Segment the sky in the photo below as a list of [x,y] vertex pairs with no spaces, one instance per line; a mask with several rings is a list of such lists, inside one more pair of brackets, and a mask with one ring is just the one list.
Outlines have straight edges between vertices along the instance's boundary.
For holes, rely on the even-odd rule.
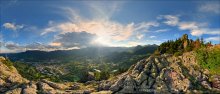
[[78,49],[93,46],[95,46],[129,47],[139,45],[157,44],[158,45],[167,40],[174,40],[180,37],[184,34],[188,34],[189,38],[193,39],[202,38],[207,42],[211,41],[214,44],[220,44],[220,0],[165,0],[139,0],[135,1],[129,0],[115,0],[111,1],[87,0],[46,0],[0,0],[0,27],[1,32],[0,37],[1,53],[21,52],[27,50],[45,50],[43,51],[61,50]]

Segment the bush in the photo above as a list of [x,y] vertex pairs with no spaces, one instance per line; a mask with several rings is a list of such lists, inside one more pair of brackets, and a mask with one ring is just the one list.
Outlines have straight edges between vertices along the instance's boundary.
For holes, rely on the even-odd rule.
[[7,59],[3,61],[2,60],[3,64],[4,64],[9,68],[11,69],[13,65],[13,63],[8,59]]
[[198,62],[201,67],[209,70],[211,74],[220,74],[220,69],[219,71],[220,65],[220,49],[210,49],[212,50],[204,48],[201,48],[196,51],[196,55]]
[[176,52],[175,51],[174,56],[179,56],[183,54],[183,52]]

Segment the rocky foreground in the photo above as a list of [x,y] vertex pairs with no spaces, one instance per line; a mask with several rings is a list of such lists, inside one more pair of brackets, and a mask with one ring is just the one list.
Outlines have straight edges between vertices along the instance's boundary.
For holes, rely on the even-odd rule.
[[191,52],[187,52],[189,53],[185,53],[181,56],[176,57],[171,55],[152,56],[145,60],[143,60],[139,61],[136,65],[132,66],[131,67],[127,72],[106,82],[102,84],[103,90],[110,90],[114,93],[166,93],[164,94],[171,93],[220,93],[220,76],[218,75],[210,75],[208,70],[205,70],[201,69],[197,63],[195,56],[195,53]]
[[194,52],[185,53],[181,56],[175,57],[177,56],[163,54],[159,56],[152,56],[147,59],[143,59],[136,64],[130,67],[128,71],[116,77],[108,79],[110,80],[97,82],[98,81],[91,81],[83,84],[81,83],[57,83],[46,80],[34,81],[29,81],[21,76],[13,66],[8,66],[3,63],[3,58],[1,58],[0,67],[0,93],[11,94],[38,94],[36,93],[43,94],[80,94],[97,93],[101,94],[120,93],[167,93],[220,93],[220,75],[210,75],[208,70],[201,69],[197,63]]

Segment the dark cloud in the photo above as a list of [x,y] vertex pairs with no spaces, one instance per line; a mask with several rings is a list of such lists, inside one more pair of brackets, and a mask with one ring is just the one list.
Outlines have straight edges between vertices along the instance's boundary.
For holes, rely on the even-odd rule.
[[58,47],[49,45],[43,44],[39,42],[35,42],[31,44],[29,44],[25,46],[26,50],[47,50],[45,51],[56,50],[60,48]]
[[9,43],[5,43],[5,47],[10,50],[12,51],[21,52],[27,50],[42,50],[46,51],[55,50],[59,49],[59,47],[49,45],[43,44],[39,42],[35,42],[24,46],[16,44],[17,43],[10,42]]
[[25,48],[28,49],[44,49],[44,45],[42,43],[38,42],[34,42],[34,43],[26,45]]
[[62,44],[60,45],[65,48],[78,47],[86,47],[91,45],[91,43],[94,39],[95,37],[96,39],[96,35],[85,32],[69,32],[71,33],[60,34],[58,35],[54,42],[58,42]]
[[4,46],[3,42],[0,42],[0,47]]
[[10,50],[18,50],[23,48],[17,44],[13,43],[5,43],[5,47]]
[[[56,39],[52,42],[55,43],[59,43],[62,45],[58,45],[44,44],[39,42],[35,42],[30,44],[24,45],[20,45],[13,42],[9,42],[5,43],[4,47],[5,46],[8,49],[15,52],[20,52],[28,50],[41,50],[46,51],[59,50],[72,49],[76,48],[87,47],[92,45],[91,43],[94,39],[95,37],[96,39],[96,35],[85,32],[71,32],[69,33],[61,34],[57,35]],[[0,41],[0,45],[2,44]]]

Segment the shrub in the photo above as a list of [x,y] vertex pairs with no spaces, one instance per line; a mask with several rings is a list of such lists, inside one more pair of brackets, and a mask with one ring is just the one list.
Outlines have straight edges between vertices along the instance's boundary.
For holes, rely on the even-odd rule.
[[175,51],[174,56],[179,56],[183,54],[182,52],[176,52]]
[[2,60],[3,64],[4,64],[9,68],[11,69],[13,65],[13,63],[8,59],[7,59],[3,61]]
[[220,74],[220,69],[219,71],[220,65],[220,49],[208,49],[210,50],[203,48],[201,48],[196,51],[196,55],[198,62],[201,67],[209,70],[211,74]]

